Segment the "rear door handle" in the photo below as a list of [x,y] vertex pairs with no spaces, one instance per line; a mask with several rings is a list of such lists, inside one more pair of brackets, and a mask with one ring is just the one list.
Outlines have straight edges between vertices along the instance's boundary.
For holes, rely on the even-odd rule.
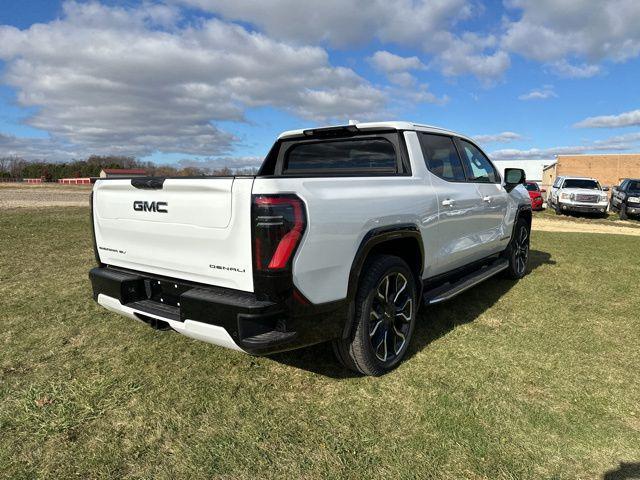
[[485,196],[484,198],[483,196],[483,201],[488,203],[492,203],[491,202],[493,198],[494,197],[489,196]]
[[448,199],[442,201],[442,206],[446,206],[453,207],[455,203],[454,200]]

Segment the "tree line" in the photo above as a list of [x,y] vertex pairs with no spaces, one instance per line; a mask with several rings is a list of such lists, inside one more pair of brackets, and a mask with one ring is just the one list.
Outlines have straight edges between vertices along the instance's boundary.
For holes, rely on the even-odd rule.
[[[102,169],[116,168],[125,169],[144,169],[148,175],[161,176],[195,176],[206,175],[221,176],[233,174],[232,170],[227,167],[217,169],[196,167],[192,166],[178,167],[167,165],[158,165],[152,162],[144,162],[128,156],[100,156],[94,155],[84,160],[76,160],[64,163],[37,161],[28,161],[18,157],[0,157],[0,178],[42,178],[46,181],[56,181],[62,178],[75,178],[98,177]],[[235,170],[235,174],[256,174],[256,169]]]

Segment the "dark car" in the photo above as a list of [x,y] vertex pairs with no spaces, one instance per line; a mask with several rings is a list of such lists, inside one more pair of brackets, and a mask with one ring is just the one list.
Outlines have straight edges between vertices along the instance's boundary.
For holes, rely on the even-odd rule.
[[611,210],[618,212],[621,219],[625,220],[630,216],[640,216],[640,179],[624,179],[618,187],[613,187],[611,199]]
[[542,194],[546,190],[541,190],[536,182],[527,181],[525,186],[529,193],[533,210],[543,210],[544,200]]

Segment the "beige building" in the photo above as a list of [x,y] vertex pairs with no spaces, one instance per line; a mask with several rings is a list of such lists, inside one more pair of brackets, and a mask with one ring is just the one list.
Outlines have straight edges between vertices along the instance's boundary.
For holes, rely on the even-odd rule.
[[556,163],[543,169],[542,187],[548,190],[558,176],[576,176],[591,177],[599,180],[602,186],[610,186],[618,185],[623,178],[640,178],[640,153],[638,154],[597,154],[575,155],[558,155]]

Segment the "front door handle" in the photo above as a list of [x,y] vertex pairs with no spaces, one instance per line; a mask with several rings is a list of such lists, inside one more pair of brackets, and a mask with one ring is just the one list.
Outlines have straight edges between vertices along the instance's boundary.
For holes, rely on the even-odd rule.
[[455,200],[447,199],[442,201],[442,206],[444,206],[453,207],[455,202],[453,201]]
[[484,198],[483,196],[483,201],[488,203],[492,203],[491,202],[493,198],[490,196],[485,196]]

